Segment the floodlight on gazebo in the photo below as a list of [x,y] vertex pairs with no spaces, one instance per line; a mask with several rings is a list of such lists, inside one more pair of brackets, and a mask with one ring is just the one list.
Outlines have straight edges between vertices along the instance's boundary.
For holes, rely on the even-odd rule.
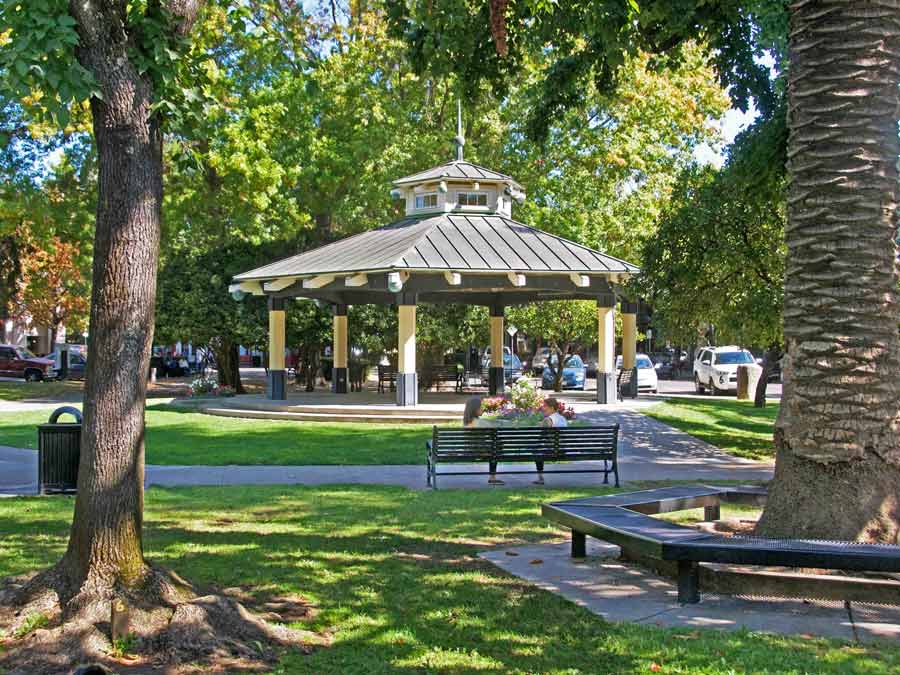
[[401,291],[403,287],[403,280],[399,272],[392,272],[388,274],[388,290],[393,293],[397,293]]

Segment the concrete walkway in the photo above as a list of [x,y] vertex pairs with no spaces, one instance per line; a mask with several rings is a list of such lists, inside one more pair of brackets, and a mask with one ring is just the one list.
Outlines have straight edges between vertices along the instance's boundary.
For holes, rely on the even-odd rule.
[[[622,481],[672,480],[720,481],[725,480],[748,481],[769,480],[772,474],[772,464],[735,458],[691,436],[632,410],[619,409],[612,411],[589,411],[579,416],[596,424],[620,423],[619,466]],[[337,483],[391,485],[425,490],[424,443],[423,438],[423,463],[413,465],[319,466],[176,466],[148,465],[146,469],[146,485],[175,486],[199,485],[284,484],[320,485]],[[32,494],[36,493],[37,457],[35,451],[0,446],[0,494]],[[547,487],[595,487],[603,480],[598,474],[547,474]],[[487,488],[485,476],[440,477],[439,488]],[[502,477],[507,488],[530,486],[535,475],[510,475]],[[454,465],[456,469],[484,470],[484,466]]]
[[709,593],[696,605],[678,604],[676,586],[671,580],[660,577],[645,569],[618,561],[618,547],[588,538],[588,558],[573,560],[569,554],[569,543],[505,548],[485,552],[480,555],[505,571],[551,592],[561,595],[610,621],[635,623],[670,628],[715,628],[725,630],[745,629],[787,635],[811,635],[867,642],[875,640],[900,638],[900,607],[893,607],[830,601],[735,597]]

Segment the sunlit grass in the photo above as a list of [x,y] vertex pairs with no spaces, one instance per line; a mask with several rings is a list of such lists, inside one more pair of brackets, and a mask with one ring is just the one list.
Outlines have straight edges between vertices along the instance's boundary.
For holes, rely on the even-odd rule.
[[723,399],[672,399],[646,409],[641,412],[671,426],[686,432],[733,455],[751,459],[768,459],[774,456],[773,433],[775,420],[779,409],[779,404],[770,402],[763,408],[755,408],[751,402]]
[[[789,638],[756,633],[692,630],[668,631],[646,625],[610,624],[572,603],[501,572],[476,556],[491,546],[561,539],[565,533],[539,515],[540,502],[585,495],[581,492],[552,490],[507,490],[416,492],[390,487],[330,486],[322,487],[255,487],[151,489],[147,495],[145,548],[151,559],[173,568],[202,587],[238,586],[261,596],[296,593],[317,607],[306,628],[334,633],[334,645],[309,654],[287,653],[275,673],[633,673],[665,672],[722,675],[729,673],[891,673],[900,670],[900,649],[893,643],[870,647],[799,637]],[[23,573],[56,560],[64,548],[73,500],[62,498],[0,500],[0,576]]]
[[[146,460],[150,464],[199,465],[260,464],[307,465],[424,464],[424,441],[430,437],[431,427],[426,425],[375,425],[360,423],[299,422],[216,417],[193,412],[180,407],[159,404],[147,406]],[[0,445],[28,448],[37,448],[36,425],[47,421],[50,410],[0,413]]]

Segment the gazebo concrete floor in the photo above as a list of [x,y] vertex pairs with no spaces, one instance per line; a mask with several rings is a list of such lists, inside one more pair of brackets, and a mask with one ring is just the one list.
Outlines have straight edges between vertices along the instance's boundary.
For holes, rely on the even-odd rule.
[[616,559],[619,547],[588,538],[588,558],[572,559],[569,554],[569,543],[500,548],[485,552],[480,556],[506,571],[551,592],[559,594],[610,621],[635,623],[667,628],[736,630],[741,629],[787,635],[810,635],[868,642],[879,639],[900,639],[900,607],[829,601],[722,595],[704,592],[700,604],[684,605],[678,604],[676,583],[648,570]]

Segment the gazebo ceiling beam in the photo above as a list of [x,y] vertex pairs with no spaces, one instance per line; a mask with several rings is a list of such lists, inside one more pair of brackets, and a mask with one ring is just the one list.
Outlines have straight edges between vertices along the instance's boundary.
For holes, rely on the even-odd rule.
[[[403,291],[408,293],[475,292],[488,292],[492,293],[515,290],[552,291],[571,291],[573,287],[572,273],[562,272],[555,274],[524,274],[520,273],[472,274],[447,272],[442,274],[429,273],[411,274],[403,280]],[[281,297],[317,297],[308,291],[339,292],[351,287],[362,293],[389,293],[387,273],[349,274],[333,275],[327,283],[321,283],[327,277],[317,277],[294,283],[281,289],[271,291]],[[577,288],[584,288],[592,296],[610,292],[611,286],[605,277],[596,274],[592,280],[589,276],[587,285],[573,284]],[[363,275],[367,277],[365,284],[358,283]],[[349,283],[352,278],[355,282]]]
[[[583,290],[573,289],[570,284],[569,290],[548,290],[508,289],[496,292],[488,290],[480,291],[462,291],[420,292],[415,294],[418,302],[437,304],[464,304],[485,306],[502,305],[506,306],[528,304],[536,302],[559,300],[587,300],[596,301],[604,295],[594,290]],[[300,299],[316,300],[335,305],[364,305],[368,304],[385,305],[408,304],[408,301],[402,301],[400,297],[412,295],[405,292],[395,294],[386,292],[376,293],[352,289],[342,290],[320,290],[307,292],[300,296],[291,296]]]

